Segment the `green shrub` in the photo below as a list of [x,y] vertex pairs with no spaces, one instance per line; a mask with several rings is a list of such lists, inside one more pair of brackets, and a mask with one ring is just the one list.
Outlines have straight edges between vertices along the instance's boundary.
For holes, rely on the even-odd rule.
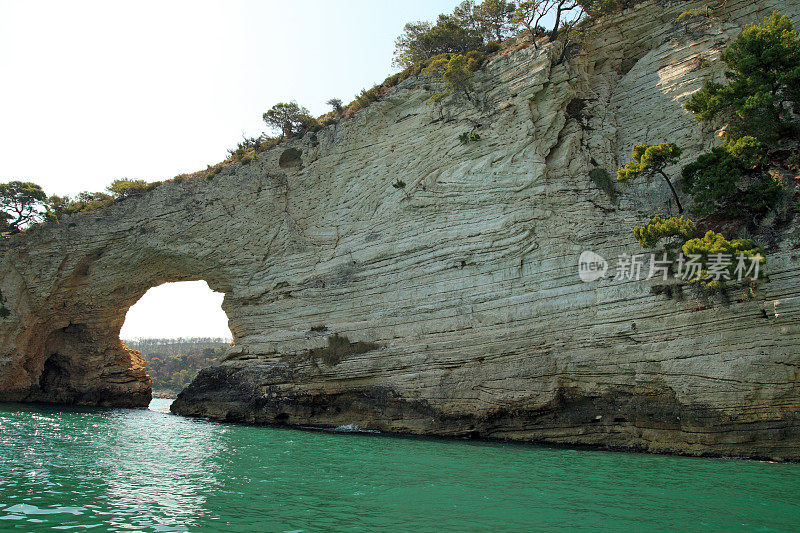
[[[724,255],[731,259],[730,265],[723,270],[731,280],[737,278],[736,269],[738,265],[738,259],[740,255],[748,259],[758,259],[759,265],[764,265],[766,260],[761,251],[751,239],[736,239],[729,241],[721,234],[710,230],[702,237],[689,240],[681,247],[685,258],[694,255],[700,256],[699,261],[704,265],[709,265],[714,256]],[[724,279],[716,280],[710,279],[709,271],[705,269],[701,271],[699,280],[692,279],[691,281],[698,281],[703,285],[712,289],[719,288],[724,285]],[[764,277],[763,268],[759,268],[758,278]]]
[[729,132],[731,140],[750,135],[768,143],[777,142],[782,136],[795,134],[797,130],[792,112],[800,112],[800,40],[791,20],[775,11],[762,25],[748,25],[742,33],[723,53],[721,57],[728,67],[726,84],[707,81],[703,89],[695,93],[685,106],[701,121],[708,121],[719,115],[724,115],[730,125]]
[[0,230],[15,233],[23,229],[26,225],[41,222],[47,209],[46,201],[47,197],[42,187],[32,182],[13,181],[0,184]]
[[491,41],[486,44],[484,48],[484,52],[488,54],[492,54],[500,50],[501,48],[501,43],[498,41]]
[[668,186],[676,203],[679,214],[683,212],[683,209],[674,186],[664,170],[668,165],[675,164],[679,160],[682,150],[673,143],[661,143],[657,145],[640,144],[633,147],[632,160],[623,167],[618,170],[617,181],[625,181],[642,174],[648,175],[657,174],[661,176]]
[[259,139],[255,147],[255,152],[261,152],[265,151],[270,148],[275,146],[281,142],[281,139],[278,137],[273,137],[263,134],[259,138]]
[[48,197],[48,204],[50,212],[52,213],[56,220],[60,220],[63,215],[89,212],[112,205],[116,199],[112,196],[104,192],[81,192],[75,198],[55,196]]
[[342,112],[343,108],[342,105],[343,103],[341,99],[337,98],[331,98],[325,103],[333,108],[333,112],[338,114]]
[[446,85],[450,94],[459,92],[463,92],[468,99],[471,100],[471,92],[473,88],[472,77],[482,64],[486,57],[481,53],[474,50],[466,54],[446,55],[433,59],[423,71],[423,74],[431,76],[439,75]]
[[210,180],[211,179],[220,173],[223,167],[223,165],[222,164],[218,164],[213,166],[209,165],[208,165],[206,173],[206,178]]
[[269,127],[276,131],[280,131],[280,141],[287,137],[291,137],[295,134],[303,133],[307,130],[319,126],[315,118],[311,117],[307,109],[298,105],[296,102],[282,102],[275,105],[269,110],[263,114],[262,118]]
[[677,246],[681,246],[687,241],[696,236],[696,227],[693,221],[680,217],[674,217],[662,218],[657,215],[651,218],[647,225],[634,227],[634,234],[641,247],[646,248],[656,248],[659,243],[664,239],[670,239],[677,238],[678,242],[668,243],[667,248],[673,248]]
[[380,89],[377,85],[368,90],[362,88],[361,92],[357,96],[355,101],[360,109],[365,108],[380,98]]
[[141,194],[151,190],[161,185],[161,182],[155,182],[149,183],[144,180],[123,178],[123,179],[114,180],[107,188],[107,191],[116,199],[122,199]]
[[[379,100],[390,89],[411,76],[419,74],[421,69],[416,68],[406,69],[401,72],[387,77],[381,84],[373,86],[370,90],[363,89],[355,98],[344,110],[341,114],[347,117]],[[338,121],[338,114],[332,119],[326,116],[321,122],[322,126]]]
[[392,185],[394,188],[399,189],[405,188],[406,184],[404,181],[398,178]]
[[644,144],[633,146],[632,157],[633,160],[618,170],[617,181],[625,181],[646,172],[659,172],[668,165],[677,163],[682,152],[680,148],[673,143],[663,143],[656,145],[650,145]]
[[475,142],[479,141],[481,138],[479,134],[474,132],[465,132],[459,135],[459,140],[462,144],[466,145]]
[[698,157],[698,159],[684,168],[682,174],[684,189],[695,198],[695,211],[700,215],[719,213],[734,217],[739,216],[755,217],[762,216],[774,206],[782,192],[782,187],[772,179],[764,166],[768,163],[765,146],[753,137],[747,136],[728,143]]
[[322,126],[318,120],[312,116],[306,114],[299,117],[299,126],[298,133],[304,134],[307,132],[316,132],[320,130]]
[[[644,248],[656,248],[664,239],[668,239],[664,248],[670,258],[675,259],[677,250],[683,253],[678,274],[709,289],[721,289],[727,280],[738,279],[737,268],[746,267],[740,273],[744,275],[749,269],[750,258],[758,258],[759,266],[758,277],[763,277],[763,270],[759,267],[766,262],[761,251],[751,239],[736,239],[729,241],[722,234],[709,230],[701,237],[697,237],[697,228],[693,222],[683,217],[662,218],[654,215],[647,225],[634,227],[634,233],[640,245]],[[691,271],[687,265],[690,260],[706,268]],[[708,270],[716,259],[718,265],[713,273]],[[744,265],[739,264],[740,255],[746,261]]]
[[703,15],[703,12],[698,8],[692,8],[682,13],[677,17],[676,22],[681,22],[688,19],[697,17]]
[[483,40],[478,32],[463,26],[452,17],[442,15],[434,26],[426,22],[407,23],[401,36],[397,38],[393,64],[402,68],[410,68],[419,65],[437,55],[450,53],[457,54],[462,54],[472,50],[477,50],[483,46]]

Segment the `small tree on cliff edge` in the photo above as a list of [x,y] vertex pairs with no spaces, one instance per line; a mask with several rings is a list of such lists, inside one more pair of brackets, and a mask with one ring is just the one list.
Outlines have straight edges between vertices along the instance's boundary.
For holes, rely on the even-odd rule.
[[337,98],[330,98],[325,104],[330,105],[335,113],[341,113],[343,110],[343,102],[341,99]]
[[122,199],[144,193],[158,186],[160,183],[149,183],[140,179],[132,179],[124,178],[122,179],[115,180],[107,187],[107,191],[113,195],[116,199]]
[[492,40],[501,41],[508,36],[511,27],[510,22],[516,8],[515,3],[504,0],[484,0],[481,4],[476,6],[474,10],[474,16],[486,40]]
[[5,230],[15,233],[19,232],[24,225],[42,221],[47,211],[45,203],[47,196],[40,186],[29,182],[13,181],[5,184],[0,184],[0,223],[0,227],[5,226]]
[[547,16],[555,6],[555,0],[535,0],[531,1],[524,1],[519,3],[512,18],[512,22],[526,28],[530,34],[534,48],[538,48],[537,43],[537,38],[544,34],[544,29],[540,24],[546,15]]
[[295,101],[286,103],[279,103],[275,105],[268,111],[263,114],[263,119],[267,125],[281,132],[281,140],[285,137],[290,137],[295,131],[299,130],[309,117],[309,113],[307,109],[298,105]]
[[664,171],[667,166],[677,163],[683,150],[673,143],[662,143],[657,145],[642,144],[634,146],[632,156],[633,160],[618,170],[617,180],[622,182],[642,174],[649,175],[658,174],[664,179],[672,193],[679,213],[683,213],[683,209],[675,189],[670,179]]

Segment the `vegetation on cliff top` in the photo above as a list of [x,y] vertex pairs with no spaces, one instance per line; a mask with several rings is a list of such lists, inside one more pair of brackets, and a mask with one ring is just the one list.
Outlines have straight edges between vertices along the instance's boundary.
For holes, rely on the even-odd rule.
[[18,233],[25,225],[42,221],[46,214],[45,203],[46,195],[40,186],[30,182],[13,181],[0,185],[0,232]]
[[[411,76],[422,75],[439,79],[447,91],[433,95],[432,102],[448,95],[461,94],[472,101],[474,87],[473,76],[484,64],[487,56],[500,50],[504,39],[522,34],[535,48],[544,42],[563,40],[560,62],[569,47],[582,35],[583,23],[634,5],[638,0],[539,0],[527,1],[485,0],[481,3],[465,0],[450,14],[441,14],[434,24],[422,21],[408,23],[396,42],[394,65],[404,69],[368,90],[362,90],[351,103],[346,105],[338,97],[327,100],[333,110],[317,119],[296,102],[280,102],[262,115],[266,125],[276,136],[264,133],[257,137],[245,137],[235,149],[229,150],[229,159],[196,174],[211,179],[227,165],[234,163],[248,164],[258,159],[258,153],[290,138],[304,136],[310,132],[312,145],[316,144],[316,131],[351,116],[381,98],[390,89]],[[773,147],[780,139],[797,134],[796,115],[800,99],[800,54],[797,35],[789,19],[776,13],[760,26],[748,26],[737,40],[721,56],[730,69],[726,74],[728,85],[710,81],[685,106],[701,120],[708,121],[724,117],[728,122],[727,136],[730,144],[706,154],[683,170],[684,190],[694,195],[697,213],[735,212],[729,208],[740,192],[746,213],[763,215],[781,196],[781,188],[767,171],[766,164],[751,164],[759,146]],[[57,222],[63,215],[90,211],[155,188],[162,182],[123,179],[114,181],[105,192],[83,192],[74,197],[33,198],[27,218],[16,220],[7,204],[0,205],[0,231],[18,232],[24,225],[45,220]],[[679,157],[681,149],[671,143],[634,147],[634,160],[619,171],[618,179],[622,181],[643,173],[660,175],[668,183],[679,212],[683,210],[677,193],[664,169]],[[542,27],[541,22],[551,15],[555,20],[550,29]],[[750,180],[747,188],[740,187],[745,178]],[[182,175],[173,179],[178,182],[188,176]]]
[[[473,96],[473,76],[484,63],[487,55],[501,51],[503,39],[526,33],[536,48],[542,43],[562,39],[565,50],[578,24],[634,5],[639,0],[537,0],[527,1],[487,0],[477,3],[473,0],[465,0],[450,14],[441,14],[434,24],[422,21],[408,23],[397,40],[393,64],[402,70],[369,89],[364,89],[347,106],[337,97],[327,101],[332,111],[315,119],[298,102],[280,102],[262,115],[271,133],[263,133],[257,137],[246,137],[233,149],[229,150],[229,159],[195,174],[212,179],[226,166],[233,163],[248,164],[258,159],[258,153],[290,138],[304,136],[311,131],[313,145],[315,132],[349,117],[383,97],[390,89],[409,77],[423,75],[438,79],[446,88],[446,92],[434,94],[433,101],[451,94],[462,94],[471,100]],[[143,193],[159,186],[162,182],[147,183],[142,180],[123,179],[114,181],[104,192],[82,192],[75,196],[46,196],[39,186],[28,183],[32,196],[24,202],[24,216],[15,215],[19,200],[5,200],[0,206],[0,232],[19,232],[25,225],[45,220],[56,223],[64,215],[91,211]],[[542,20],[551,15],[555,18],[552,27],[548,29],[541,26]],[[174,181],[181,181],[187,175],[175,176]],[[8,188],[20,181],[3,185]],[[471,141],[480,137],[475,134]]]

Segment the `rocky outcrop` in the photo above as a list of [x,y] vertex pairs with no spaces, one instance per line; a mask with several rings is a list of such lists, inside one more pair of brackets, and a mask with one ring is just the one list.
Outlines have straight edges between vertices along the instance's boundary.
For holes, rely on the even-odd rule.
[[[592,27],[583,48],[560,61],[558,48],[524,48],[494,58],[476,77],[477,104],[453,96],[434,106],[426,103],[438,87],[425,77],[406,80],[379,102],[339,125],[263,153],[252,163],[227,166],[219,175],[172,182],[98,212],[32,229],[3,243],[0,288],[10,316],[0,322],[0,396],[13,400],[145,405],[150,387],[137,354],[127,350],[117,337],[127,310],[149,287],[170,281],[203,279],[226,296],[223,304],[235,342],[224,362],[201,373],[172,406],[175,413],[247,422],[329,426],[349,424],[384,431],[629,447],[659,452],[799,459],[800,441],[798,227],[788,227],[769,256],[769,278],[754,295],[741,289],[710,298],[688,288],[657,288],[656,282],[603,279],[585,284],[577,275],[579,253],[590,249],[611,260],[640,251],[630,229],[653,213],[669,214],[670,193],[661,183],[629,183],[610,195],[587,175],[596,167],[612,172],[628,160],[633,143],[675,141],[685,149],[684,164],[715,142],[681,107],[707,77],[721,75],[719,53],[746,23],[759,21],[776,8],[800,21],[796,2],[729,0],[714,11],[676,21],[679,14],[701,2],[649,2]],[[475,130],[481,140],[463,145],[458,135]],[[300,159],[283,155],[288,148],[300,150]]]

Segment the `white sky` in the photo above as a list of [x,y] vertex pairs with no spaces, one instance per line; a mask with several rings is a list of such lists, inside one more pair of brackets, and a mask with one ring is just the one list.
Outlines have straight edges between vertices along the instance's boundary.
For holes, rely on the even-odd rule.
[[[408,20],[434,20],[440,12],[451,12],[459,0],[349,0],[263,1],[259,2],[208,0],[66,1],[0,0],[0,182],[15,180],[35,181],[50,195],[103,190],[112,180],[123,177],[159,180],[200,169],[224,159],[228,148],[234,147],[244,133],[254,136],[265,129],[260,115],[276,102],[294,99],[318,115],[328,110],[324,102],[336,96],[348,103],[359,91],[383,80],[390,72],[394,41]],[[155,336],[162,337],[229,335],[220,304],[221,298],[197,282],[153,289],[129,312],[123,337]]]
[[120,334],[120,338],[127,339],[142,337],[169,338],[174,337],[218,337],[231,338],[231,333],[227,326],[227,317],[221,307],[224,295],[211,290],[205,281],[193,281],[191,282],[169,283],[150,289],[129,311]]

